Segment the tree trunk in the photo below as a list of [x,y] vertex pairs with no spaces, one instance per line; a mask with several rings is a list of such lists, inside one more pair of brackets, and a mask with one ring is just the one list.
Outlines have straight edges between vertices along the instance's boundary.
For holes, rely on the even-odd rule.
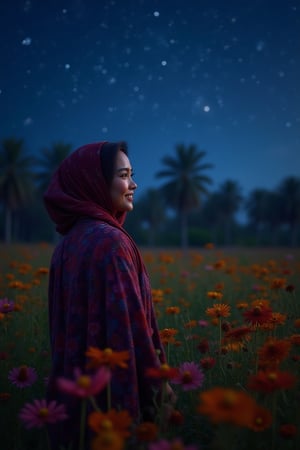
[[5,211],[5,237],[4,235],[5,242],[6,244],[10,244],[12,239],[12,212],[10,208],[6,208]]
[[181,247],[183,251],[186,251],[188,247],[188,229],[187,218],[187,214],[185,211],[181,211],[180,215],[180,219],[181,237]]

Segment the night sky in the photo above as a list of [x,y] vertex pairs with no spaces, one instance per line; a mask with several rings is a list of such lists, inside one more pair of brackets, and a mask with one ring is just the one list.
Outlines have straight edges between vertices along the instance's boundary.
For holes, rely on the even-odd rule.
[[288,175],[300,176],[300,0],[206,0],[152,0],[68,0],[64,1],[48,0],[2,0],[0,8],[1,57],[0,78],[0,138],[24,138],[28,150],[36,153],[58,141],[70,143],[74,149],[86,143],[104,140],[126,140],[140,193],[146,188],[159,186],[163,181],[155,179],[155,173],[162,168],[161,160],[164,155],[172,155],[177,144],[195,144],[207,153],[203,161],[215,165],[207,174],[215,181],[210,189],[215,190],[227,179],[238,181],[244,195],[256,188],[274,189]]

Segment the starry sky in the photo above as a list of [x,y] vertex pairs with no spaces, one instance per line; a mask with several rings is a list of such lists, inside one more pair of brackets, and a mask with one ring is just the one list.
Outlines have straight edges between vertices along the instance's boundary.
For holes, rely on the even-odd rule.
[[245,195],[255,188],[274,189],[286,176],[300,176],[300,0],[48,0],[2,0],[0,8],[1,57],[0,78],[0,140],[8,137],[23,138],[29,151],[36,153],[58,141],[70,143],[74,149],[86,143],[104,140],[126,140],[129,146],[130,158],[141,193],[147,187],[157,187],[163,182],[154,176],[162,168],[161,157],[173,154],[177,144],[194,145],[207,153],[203,161],[215,166],[206,172],[213,180],[212,191],[229,179],[236,181]]

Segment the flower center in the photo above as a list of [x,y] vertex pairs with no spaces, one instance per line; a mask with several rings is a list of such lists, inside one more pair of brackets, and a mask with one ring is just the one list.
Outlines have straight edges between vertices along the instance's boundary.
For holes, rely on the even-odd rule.
[[80,376],[77,380],[77,385],[83,388],[86,388],[90,386],[91,382],[91,381],[90,377],[86,375],[84,375]]
[[38,416],[42,418],[44,418],[48,416],[49,412],[48,408],[41,408],[38,413]]
[[236,396],[234,392],[227,392],[224,394],[223,401],[225,407],[228,406],[228,407],[233,406],[236,402]]
[[190,371],[185,371],[182,376],[182,380],[184,383],[188,383],[192,381],[192,377]]
[[171,450],[184,450],[184,449],[183,445],[179,442],[174,442],[176,443],[172,443],[170,449]]
[[19,371],[17,379],[20,381],[26,381],[28,378],[28,370],[27,366],[21,366],[19,369]]
[[107,419],[104,419],[101,423],[101,427],[103,431],[108,431],[112,430],[113,427],[112,424],[111,420]]
[[107,355],[111,355],[112,353],[112,349],[111,348],[108,348],[104,349],[104,354]]
[[261,308],[258,306],[256,306],[253,311],[254,315],[259,316],[261,315]]
[[270,381],[274,381],[277,380],[277,374],[273,372],[272,372],[268,374],[268,378]]

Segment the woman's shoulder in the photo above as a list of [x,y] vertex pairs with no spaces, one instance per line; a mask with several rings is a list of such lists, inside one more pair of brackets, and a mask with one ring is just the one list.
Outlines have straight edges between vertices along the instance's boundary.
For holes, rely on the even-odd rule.
[[126,231],[113,225],[106,222],[94,220],[91,220],[85,223],[84,231],[82,235],[85,239],[89,240],[96,246],[106,247],[113,248],[111,247],[127,248],[131,246],[131,241],[126,232]]

